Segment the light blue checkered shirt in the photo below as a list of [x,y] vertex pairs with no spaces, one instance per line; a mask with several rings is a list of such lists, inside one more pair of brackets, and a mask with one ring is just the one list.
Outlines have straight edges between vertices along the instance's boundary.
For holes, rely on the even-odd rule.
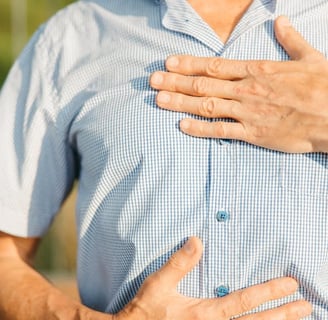
[[229,292],[281,276],[294,276],[300,283],[300,291],[292,297],[266,304],[265,308],[299,298],[305,298],[314,304],[313,319],[328,319],[328,157],[324,154],[289,155],[260,148],[242,142],[192,138],[179,131],[178,123],[186,115],[162,110],[155,105],[155,91],[150,88],[148,78],[153,71],[164,69],[164,59],[171,54],[190,54],[198,56],[220,56],[233,59],[261,59],[284,60],[289,58],[274,38],[273,19],[281,13],[289,16],[292,23],[312,45],[327,55],[328,51],[328,2],[324,0],[255,0],[225,45],[184,0],[100,0],[77,2],[59,13],[39,29],[12,69],[0,95],[0,230],[22,236],[40,236],[46,231],[75,178],[79,176],[77,215],[79,244],[78,259],[78,279],[83,302],[93,308],[109,312],[117,312],[134,296],[145,277],[160,267],[175,250],[191,235],[200,236],[204,245],[204,254],[200,263],[178,286],[183,294],[196,297],[215,297],[218,291]]

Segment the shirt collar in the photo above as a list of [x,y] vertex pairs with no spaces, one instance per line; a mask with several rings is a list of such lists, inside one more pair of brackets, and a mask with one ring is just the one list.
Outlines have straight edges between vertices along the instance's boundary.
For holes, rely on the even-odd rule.
[[[280,0],[261,0],[265,6],[266,5],[274,6],[274,4],[278,1]],[[156,4],[160,4],[162,2],[166,2],[166,0],[153,0]]]
[[[264,7],[268,10],[267,11],[271,13],[272,14],[274,14],[276,10],[276,6],[277,2],[280,2],[280,0],[253,0],[253,4],[252,2],[251,7],[252,5],[253,7],[254,3],[259,3]],[[169,1],[167,0],[153,0],[155,4],[159,5],[163,3],[167,3]],[[187,0],[174,0],[177,1],[183,1],[187,2]]]
[[[164,27],[170,30],[183,33],[193,37],[204,43],[216,52],[220,52],[222,46],[219,44],[217,35],[213,31],[207,24],[205,24],[188,3],[187,0],[152,0],[161,5],[162,19],[162,23]],[[228,43],[233,41],[247,29],[249,29],[269,19],[272,19],[275,13],[277,0],[254,0],[250,6],[248,11],[241,20],[239,24],[234,31]]]

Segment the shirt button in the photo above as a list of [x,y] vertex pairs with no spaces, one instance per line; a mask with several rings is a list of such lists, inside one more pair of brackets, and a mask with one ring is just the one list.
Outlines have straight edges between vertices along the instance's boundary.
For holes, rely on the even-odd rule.
[[216,296],[219,297],[223,297],[227,295],[228,293],[229,295],[229,289],[228,287],[224,285],[222,285],[218,286],[215,290]]
[[220,222],[225,222],[230,219],[230,214],[226,211],[221,210],[217,212],[217,220]]
[[232,139],[219,139],[221,145],[230,145],[232,143]]

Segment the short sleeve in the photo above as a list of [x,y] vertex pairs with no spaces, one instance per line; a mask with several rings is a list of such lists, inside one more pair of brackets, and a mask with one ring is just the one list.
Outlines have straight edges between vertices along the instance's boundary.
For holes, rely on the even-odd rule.
[[43,31],[41,27],[33,37],[13,66],[0,93],[0,230],[14,235],[28,237],[37,237],[45,233],[54,217],[72,186],[75,176],[75,159],[73,150],[69,146],[65,128],[58,127],[57,121],[60,116],[60,112],[56,105],[55,90],[51,83],[51,78],[56,72],[56,64],[43,40]]

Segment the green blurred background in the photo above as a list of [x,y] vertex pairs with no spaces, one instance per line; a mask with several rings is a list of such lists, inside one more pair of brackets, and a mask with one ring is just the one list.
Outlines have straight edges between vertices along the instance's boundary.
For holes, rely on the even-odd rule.
[[[1,87],[12,64],[35,30],[58,10],[75,1],[63,0],[0,0],[0,87]],[[36,261],[36,267],[46,275],[58,282],[65,278],[72,279],[72,274],[74,275],[76,264],[75,254],[76,252],[76,235],[74,219],[74,210],[76,187],[65,203],[53,225],[41,244]]]

